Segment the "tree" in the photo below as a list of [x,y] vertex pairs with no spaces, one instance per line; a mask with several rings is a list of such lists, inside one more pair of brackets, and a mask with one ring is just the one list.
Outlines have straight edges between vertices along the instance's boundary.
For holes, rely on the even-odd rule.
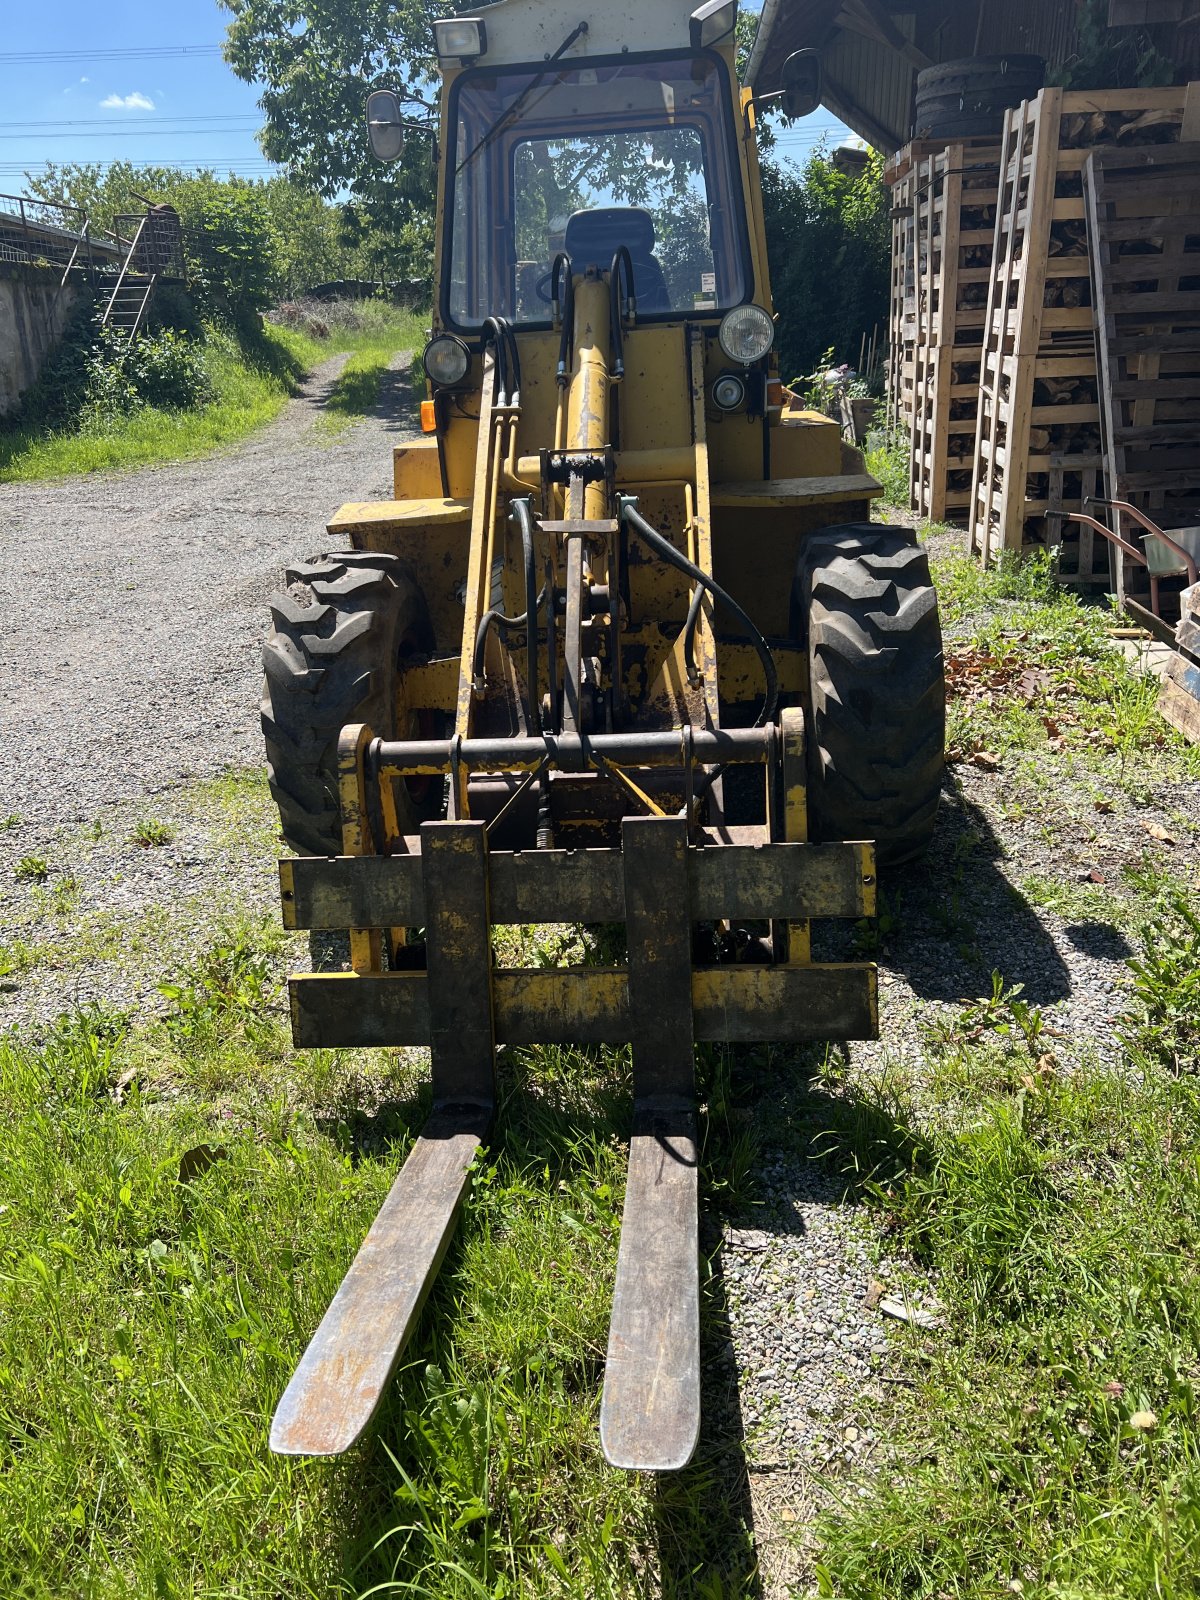
[[886,323],[889,285],[890,233],[888,192],[882,181],[882,157],[875,153],[863,174],[851,177],[835,167],[822,150],[817,150],[801,170],[764,160],[762,170],[765,218],[774,302],[780,313],[779,351],[785,380],[809,374],[830,346],[842,360],[856,362],[862,334]]
[[[352,242],[362,245],[375,234],[389,241],[392,270],[406,276],[429,271],[435,189],[431,92],[434,70],[432,20],[466,7],[458,0],[225,0],[219,2],[234,15],[227,34],[225,58],[243,81],[264,85],[259,104],[266,120],[259,141],[267,157],[284,165],[298,183],[327,198],[348,196],[347,221]],[[365,126],[366,95],[382,87],[407,96],[415,124],[400,162],[383,167],[370,155]]]

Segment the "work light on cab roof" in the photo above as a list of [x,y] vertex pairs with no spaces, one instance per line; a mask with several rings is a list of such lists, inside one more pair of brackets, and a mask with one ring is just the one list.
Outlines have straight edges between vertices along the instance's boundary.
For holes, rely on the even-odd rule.
[[[779,384],[752,94],[737,84],[734,0],[499,0],[484,16],[440,20],[436,248],[423,439],[397,434],[391,500],[346,505],[330,523],[328,553],[290,569],[265,650],[263,733],[289,857],[279,868],[287,927],[349,931],[349,969],[292,978],[292,1035],[300,1048],[429,1046],[433,1111],[280,1403],[270,1434],[275,1451],[319,1455],[346,1451],[367,1429],[435,1277],[495,1113],[498,1047],[633,1044],[629,1165],[600,1417],[602,1449],[614,1465],[662,1472],[684,1466],[698,1440],[700,1393],[696,1044],[865,1039],[876,1034],[876,971],[868,961],[815,961],[810,924],[874,916],[877,860],[910,861],[926,848],[939,799],[944,725],[941,636],[925,553],[909,532],[867,520],[880,488],[830,417],[807,410]],[[608,965],[503,967],[494,924],[625,924],[625,957]],[[816,89],[816,62],[796,60],[781,102],[789,113]],[[393,149],[399,106],[372,99],[372,144]]]

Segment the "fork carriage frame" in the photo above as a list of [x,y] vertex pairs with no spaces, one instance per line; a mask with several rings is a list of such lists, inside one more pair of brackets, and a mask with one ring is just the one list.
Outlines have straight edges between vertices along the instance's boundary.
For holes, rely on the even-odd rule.
[[[336,1454],[350,1447],[367,1428],[438,1271],[494,1111],[496,1047],[541,1043],[632,1044],[633,1106],[628,1177],[601,1412],[602,1448],[614,1466],[661,1471],[685,1466],[696,1446],[700,1412],[697,1125],[694,1048],[697,1043],[874,1037],[877,1023],[876,971],[869,963],[814,965],[809,958],[810,917],[870,918],[877,908],[874,848],[870,843],[805,843],[803,715],[792,709],[777,728],[688,734],[693,758],[759,764],[767,787],[767,823],[760,828],[703,827],[690,816],[627,816],[618,849],[491,852],[486,821],[468,819],[426,823],[416,839],[388,831],[390,778],[438,772],[464,782],[468,772],[500,766],[536,771],[548,752],[545,740],[384,743],[362,725],[344,730],[339,761],[345,856],[282,861],[279,870],[286,927],[351,930],[351,973],[294,976],[289,984],[294,1040],[309,1047],[430,1044],[433,1111],[290,1384],[272,1424],[271,1447],[282,1454]],[[624,966],[505,970],[494,967],[490,934],[492,924],[625,923],[629,959]],[[559,740],[551,753],[576,763],[644,769],[680,759],[680,735],[630,734]],[[771,963],[693,964],[695,925],[770,918]],[[425,927],[425,971],[385,970],[385,938],[415,925]]]

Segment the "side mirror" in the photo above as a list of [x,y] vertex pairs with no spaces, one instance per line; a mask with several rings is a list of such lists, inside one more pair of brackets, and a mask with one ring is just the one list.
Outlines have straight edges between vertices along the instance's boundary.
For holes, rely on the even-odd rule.
[[405,133],[400,100],[395,92],[388,90],[376,90],[369,95],[367,101],[367,126],[370,145],[373,155],[382,162],[393,162],[399,159],[404,149]]
[[817,110],[821,101],[821,69],[819,53],[814,49],[804,49],[789,56],[784,63],[781,76],[782,88],[782,105],[785,115],[791,119],[803,118]]

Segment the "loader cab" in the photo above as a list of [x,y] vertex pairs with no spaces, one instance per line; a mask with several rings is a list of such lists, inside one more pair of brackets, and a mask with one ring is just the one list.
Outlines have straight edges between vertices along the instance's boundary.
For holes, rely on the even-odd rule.
[[490,316],[506,317],[520,328],[548,327],[554,319],[553,261],[565,251],[575,272],[607,272],[622,246],[629,252],[640,321],[717,316],[755,296],[755,265],[739,148],[742,114],[728,61],[717,51],[686,48],[645,55],[624,53],[491,67],[485,63],[455,75],[447,93],[439,313],[443,328],[470,339]]

